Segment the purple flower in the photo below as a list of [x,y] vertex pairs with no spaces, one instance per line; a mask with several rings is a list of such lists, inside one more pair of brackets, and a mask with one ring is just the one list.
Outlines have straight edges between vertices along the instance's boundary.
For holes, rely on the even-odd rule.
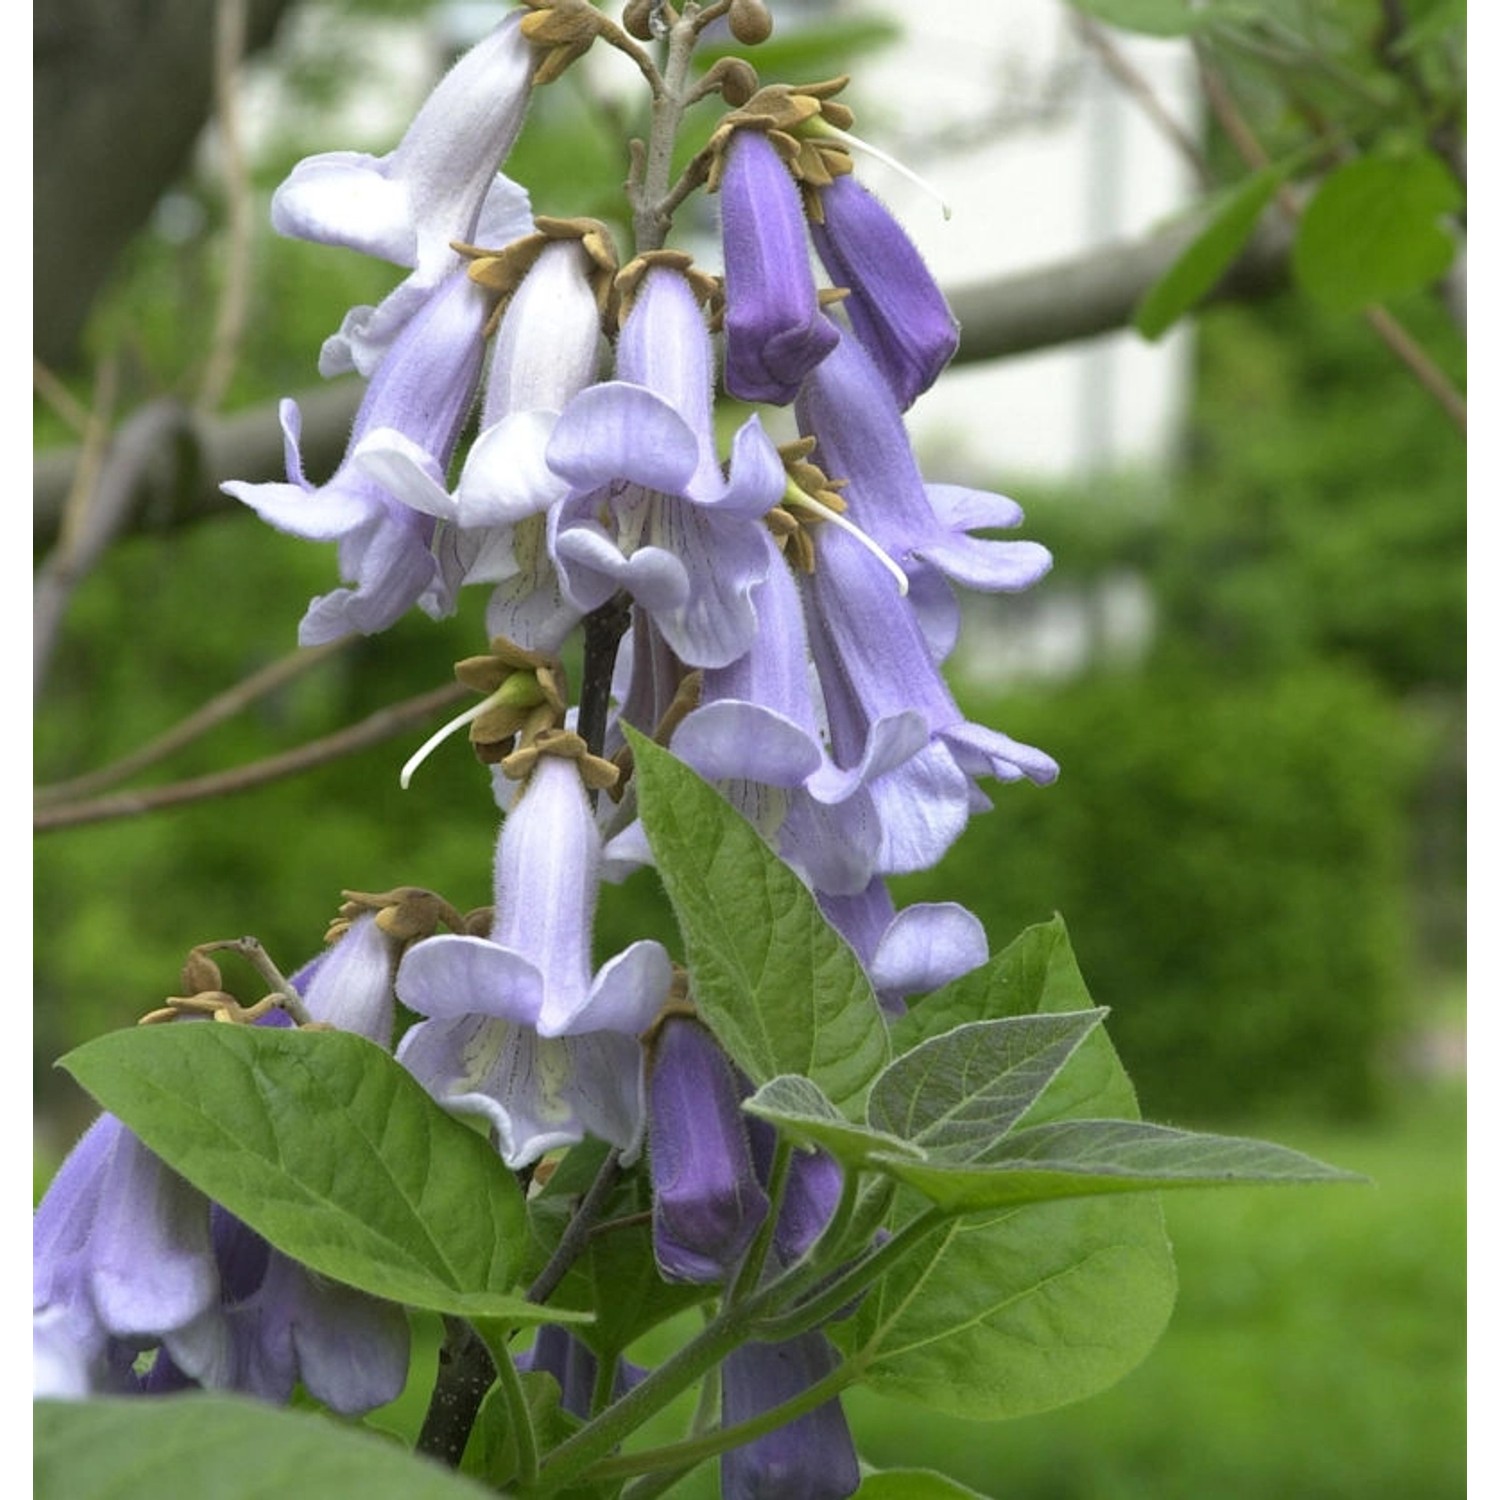
[[439,522],[435,543],[443,598],[451,602],[462,583],[498,584],[486,621],[490,636],[503,635],[525,648],[554,652],[581,615],[563,596],[546,544],[545,512],[568,495],[568,486],[547,469],[543,455],[559,411],[596,378],[601,340],[598,305],[590,280],[591,260],[580,239],[556,239],[543,248],[507,304],[492,345],[480,429],[451,495],[444,470],[419,444],[392,428],[372,431],[360,441],[352,456],[359,471],[406,505]]
[[[285,1255],[220,1206],[212,1206],[213,1246],[220,1274],[222,1312],[228,1340],[228,1365],[222,1385],[281,1405],[289,1401],[299,1380],[311,1396],[344,1415],[355,1416],[396,1399],[405,1385],[410,1357],[410,1328],[403,1308],[319,1276]],[[164,1348],[141,1383],[147,1394],[163,1393],[196,1385]]]
[[921,713],[897,709],[871,722],[847,769],[835,763],[825,747],[813,687],[801,597],[790,569],[778,553],[756,598],[757,630],[749,649],[731,665],[704,671],[700,707],[685,718],[672,737],[672,751],[704,776],[725,786],[731,799],[820,891],[861,891],[872,877],[879,852],[880,828],[869,788],[880,777],[925,747],[929,735]]
[[801,191],[764,130],[734,129],[726,145],[720,190],[725,279],[725,387],[738,399],[784,405],[794,397],[803,378],[839,340],[839,330],[821,311],[810,268]]
[[818,191],[824,222],[811,224],[811,233],[819,255],[833,283],[850,291],[844,305],[858,337],[873,356],[886,383],[904,411],[932,384],[957,349],[959,330],[945,300],[915,246],[889,211],[850,175],[840,175]]
[[658,1267],[668,1280],[701,1283],[722,1282],[747,1249],[768,1212],[769,1202],[756,1177],[744,1116],[739,1106],[749,1089],[707,1028],[687,1015],[668,1015],[657,1030],[648,1050],[649,1157],[653,1195],[653,1240]]
[[161,1344],[179,1366],[206,1383],[222,1384],[227,1370],[227,1342],[218,1304],[219,1282],[210,1239],[208,1201],[152,1153],[114,1116],[104,1114],[92,1125],[62,1165],[37,1210],[34,1221],[34,1391],[37,1396],[78,1397],[97,1390],[129,1389],[131,1365],[138,1353]]
[[333,945],[291,979],[312,1018],[341,1030],[356,1032],[387,1050],[391,1048],[395,1009],[394,973],[400,945],[377,924],[375,911],[359,914]]
[[[859,1488],[861,1477],[858,1459],[840,1402],[837,1396],[788,1423],[725,1453],[720,1461],[723,1500],[845,1500]],[[822,1333],[813,1330],[777,1344],[746,1343],[730,1353],[723,1366],[723,1420],[725,1427],[747,1421],[782,1403],[795,1398],[834,1370],[838,1358]]]
[[[514,142],[524,120],[536,55],[521,33],[519,13],[513,13],[464,55],[436,86],[395,149],[384,157],[342,150],[305,158],[278,189],[272,201],[272,225],[283,235],[352,248],[412,269],[412,274],[377,307],[355,307],[324,347],[320,367],[326,376],[353,369],[371,375],[404,325],[460,263],[451,241],[472,241],[483,232],[486,243],[505,243],[531,228],[524,193],[509,183],[496,195],[495,175]],[[480,215],[488,207],[491,222],[481,226]]]
[[599,834],[576,760],[543,753],[501,827],[495,867],[495,923],[490,939],[442,935],[413,944],[402,961],[395,984],[401,1001],[428,1018],[406,1033],[396,1055],[442,1105],[488,1119],[506,1164],[516,1168],[536,1160],[547,1151],[594,1134],[633,1156],[640,1148],[644,1110],[641,1049],[637,1039],[665,1000],[672,971],[665,950],[653,941],[636,942],[593,974],[591,943],[600,861]]
[[[356,1415],[395,1398],[406,1381],[410,1334],[403,1309],[318,1276],[279,1252],[169,1169],[114,1117],[106,1114],[96,1121],[61,1167],[34,1220],[34,1394],[78,1398],[99,1391],[159,1393],[196,1386],[235,1390],[286,1403],[299,1379],[312,1395],[343,1414]],[[138,1355],[155,1349],[155,1361],[142,1377],[132,1371]]]
[[878,874],[904,873],[934,865],[963,829],[970,811],[990,806],[971,780],[983,774],[1007,782],[1026,777],[1041,784],[1056,779],[1057,765],[1049,756],[988,728],[968,722],[943,681],[913,611],[899,596],[889,574],[864,546],[842,531],[825,525],[817,539],[817,569],[807,578],[809,634],[823,692],[833,755],[844,766],[863,753],[871,725],[888,715],[914,708],[923,714],[931,739],[925,748],[870,785],[882,826]]
[[933,652],[940,660],[954,644],[959,616],[948,580],[985,592],[1017,592],[1045,575],[1052,561],[1045,547],[1031,541],[1002,541],[970,537],[972,529],[1016,526],[1022,519],[1020,507],[1006,497],[956,486],[924,484],[897,405],[870,354],[857,339],[848,338],[808,377],[796,402],[799,428],[816,439],[815,461],[829,477],[845,481],[849,517],[903,567],[911,581],[911,598]]
[[707,330],[689,277],[673,265],[649,265],[618,340],[617,379],[585,390],[562,413],[546,451],[547,466],[570,485],[570,496],[551,513],[552,549],[566,594],[585,613],[624,589],[653,616],[669,646],[689,666],[719,666],[733,660],[747,648],[756,629],[752,592],[767,574],[772,544],[760,518],[780,500],[786,482],[781,459],[754,416],[737,432],[727,481],[717,460],[712,419],[712,354]]
[[[299,627],[299,643],[313,646],[356,632],[370,634],[388,627],[433,586],[437,567],[430,549],[434,520],[404,504],[363,473],[349,455],[327,483],[315,487],[304,478],[300,457],[300,414],[289,399],[280,406],[286,442],[287,483],[227,483],[221,487],[279,529],[313,540],[338,541],[340,576],[353,586],[313,600]],[[483,346],[482,332],[487,313],[485,295],[461,272],[455,271],[404,328],[366,391],[350,440],[350,456],[367,433],[393,428],[429,456],[438,470],[446,470],[477,389]]]
[[987,935],[981,921],[958,903],[916,903],[897,912],[884,881],[877,879],[857,895],[818,895],[823,912],[849,943],[865,967],[882,1007],[891,1015],[903,1014],[908,996],[935,990],[986,962],[988,955]]

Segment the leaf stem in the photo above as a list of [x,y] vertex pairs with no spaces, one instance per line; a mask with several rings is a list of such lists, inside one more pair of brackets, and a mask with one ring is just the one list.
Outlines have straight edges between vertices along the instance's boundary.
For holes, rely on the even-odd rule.
[[872,1249],[826,1283],[807,1300],[788,1310],[756,1320],[751,1326],[756,1339],[768,1342],[779,1342],[823,1324],[887,1272],[902,1258],[953,1216],[944,1210],[931,1206],[909,1221],[886,1242]]
[[509,1429],[515,1442],[517,1458],[517,1481],[523,1489],[535,1480],[539,1465],[539,1451],[537,1435],[520,1377],[506,1345],[506,1337],[496,1337],[490,1348],[498,1387],[505,1405]]
[[843,1361],[834,1370],[796,1396],[749,1419],[726,1428],[721,1427],[682,1442],[607,1458],[587,1470],[582,1477],[586,1481],[600,1481],[669,1469],[679,1476],[707,1459],[751,1441],[810,1412],[834,1399],[863,1372],[863,1364],[856,1359]]

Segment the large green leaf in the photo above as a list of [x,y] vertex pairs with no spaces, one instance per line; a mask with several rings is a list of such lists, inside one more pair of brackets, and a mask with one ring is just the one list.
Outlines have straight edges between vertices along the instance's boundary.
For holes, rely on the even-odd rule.
[[1104,1010],[1090,1010],[972,1022],[924,1042],[896,1059],[875,1081],[869,1099],[869,1124],[952,1162],[979,1157],[1011,1131],[1042,1094],[1105,1015]]
[[524,1205],[519,1187],[485,1139],[444,1112],[387,1053],[354,1034],[198,1023],[139,1028],[103,1035],[68,1054],[60,1064],[176,1171],[288,1254],[318,1272],[390,1300],[447,1314],[529,1321],[555,1316],[512,1294],[524,1243]]
[[1302,287],[1330,310],[1349,313],[1430,284],[1444,274],[1455,251],[1455,239],[1442,220],[1460,208],[1463,196],[1447,169],[1432,153],[1417,151],[1399,156],[1368,156],[1349,163],[1329,175],[1306,208],[1293,249],[1293,271]]
[[1166,1326],[1176,1292],[1173,1266],[1155,1195],[1041,1204],[952,1220],[872,1288],[853,1320],[830,1326],[831,1337],[852,1354],[865,1349],[867,1383],[878,1392],[969,1418],[992,1420],[1027,1415],[1085,1398],[1113,1384],[1143,1359]]
[[1294,1150],[1258,1140],[1198,1133],[1131,1121],[1083,1120],[1054,1122],[1013,1133],[977,1156],[912,1161],[903,1157],[891,1160],[885,1169],[948,1212],[965,1213],[1051,1200],[1147,1191],[1230,1185],[1358,1181],[1358,1176],[1327,1165]]
[[[957,1218],[906,1257],[872,1289],[854,1318],[829,1330],[848,1352],[867,1351],[869,1384],[876,1390],[968,1417],[991,1419],[1020,1416],[1081,1399],[1111,1385],[1146,1356],[1168,1321],[1175,1294],[1175,1272],[1156,1194],[1044,1203]],[[895,1029],[898,1048],[966,1022],[1029,1013],[1083,1012],[1094,1009],[1060,918],[1029,929],[988,964],[919,1002]],[[1139,1118],[1134,1093],[1103,1028],[1093,1029],[1022,1119],[1025,1126],[1061,1118]],[[908,1191],[898,1205],[898,1223],[923,1210],[923,1199]],[[882,1169],[898,1172],[894,1156]]]
[[120,1398],[70,1402],[42,1401],[34,1406],[33,1491],[45,1500],[139,1500],[143,1496],[191,1496],[195,1500],[268,1500],[272,1497],[315,1496],[319,1500],[478,1500],[495,1492],[409,1452],[392,1441],[310,1412],[280,1409],[246,1399],[196,1394],[150,1399]]
[[856,956],[822,914],[811,892],[741,815],[696,773],[641,735],[626,730],[634,750],[641,817],[659,873],[683,935],[694,998],[702,1015],[739,1066],[759,1085],[782,1073],[812,1078],[836,1106],[854,1115],[888,1056],[887,1028],[868,980]]

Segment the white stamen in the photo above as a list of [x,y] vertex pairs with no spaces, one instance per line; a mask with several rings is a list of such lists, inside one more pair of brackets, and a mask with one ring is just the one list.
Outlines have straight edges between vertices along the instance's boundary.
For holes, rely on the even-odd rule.
[[846,532],[873,554],[892,575],[896,581],[900,595],[905,598],[909,591],[909,579],[897,563],[868,535],[842,515],[808,495],[802,494],[795,501],[796,505],[804,507]]
[[425,759],[446,739],[458,730],[471,723],[493,705],[497,694],[493,694],[448,722],[436,731],[405,763],[400,772],[400,785],[403,790],[408,789],[413,775]]
[[952,208],[935,188],[912,170],[879,148],[848,131],[829,126],[826,131],[830,136],[865,152],[905,178],[930,196],[938,203],[945,221],[952,218]]

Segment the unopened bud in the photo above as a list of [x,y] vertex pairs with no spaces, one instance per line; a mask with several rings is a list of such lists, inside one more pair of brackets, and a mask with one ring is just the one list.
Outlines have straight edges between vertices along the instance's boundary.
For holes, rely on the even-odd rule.
[[762,0],[732,0],[728,13],[728,24],[733,37],[743,45],[752,46],[766,41],[772,33],[773,21],[769,10]]
[[652,0],[627,0],[622,17],[623,26],[627,33],[638,40],[649,41],[655,39],[651,26]]

